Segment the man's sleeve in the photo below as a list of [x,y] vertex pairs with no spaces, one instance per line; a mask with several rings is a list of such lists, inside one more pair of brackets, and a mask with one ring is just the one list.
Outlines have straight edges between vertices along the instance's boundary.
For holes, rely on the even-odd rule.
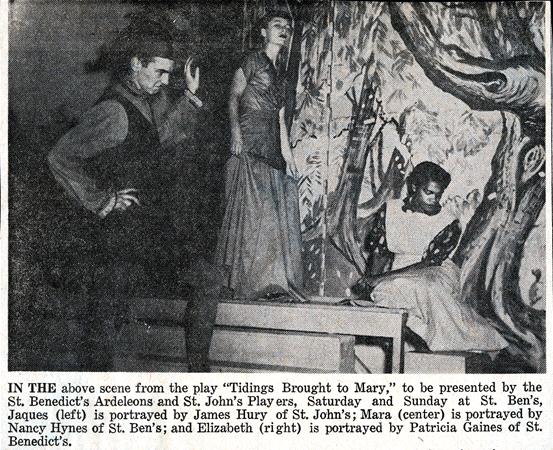
[[122,105],[114,101],[106,101],[100,103],[84,114],[79,123],[62,137],[51,151],[48,157],[50,168],[56,179],[70,196],[89,210],[101,216],[105,215],[111,210],[110,205],[113,201],[113,193],[98,188],[97,182],[86,169],[86,161],[122,143],[125,139],[128,132],[128,118]]
[[164,91],[157,101],[158,103],[155,108],[159,111],[165,109],[166,113],[161,112],[159,115],[162,119],[159,123],[158,130],[161,143],[165,146],[175,145],[180,143],[186,139],[192,138],[195,133],[198,121],[198,116],[203,108],[203,103],[198,97],[187,90],[184,90],[184,94],[174,101],[172,103]]

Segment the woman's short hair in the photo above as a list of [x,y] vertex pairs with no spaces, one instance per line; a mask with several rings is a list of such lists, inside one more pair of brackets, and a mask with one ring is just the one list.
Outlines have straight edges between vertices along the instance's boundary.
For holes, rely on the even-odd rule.
[[451,181],[451,175],[444,169],[440,166],[430,161],[426,161],[417,165],[406,179],[409,195],[413,195],[417,188],[425,185],[429,182],[436,182],[444,190],[448,187]]
[[266,29],[270,21],[276,18],[281,18],[287,20],[292,24],[293,19],[291,15],[287,10],[281,9],[270,9],[266,11],[266,12],[259,21],[259,30]]

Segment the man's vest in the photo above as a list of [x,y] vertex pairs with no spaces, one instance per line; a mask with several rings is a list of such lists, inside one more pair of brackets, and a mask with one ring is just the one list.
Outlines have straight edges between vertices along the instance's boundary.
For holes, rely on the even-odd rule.
[[100,188],[113,191],[118,191],[129,188],[136,189],[142,210],[148,210],[148,214],[153,214],[155,209],[159,215],[166,197],[173,188],[170,163],[163,156],[156,126],[146,118],[134,104],[116,89],[110,88],[103,94],[98,103],[109,100],[115,101],[121,104],[125,110],[128,120],[128,132],[124,142],[114,148],[108,149],[91,161]]

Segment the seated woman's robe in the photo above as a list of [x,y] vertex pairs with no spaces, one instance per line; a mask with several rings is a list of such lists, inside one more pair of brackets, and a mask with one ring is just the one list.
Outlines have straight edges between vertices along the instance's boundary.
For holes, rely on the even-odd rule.
[[432,264],[427,267],[411,269],[404,273],[389,276],[377,284],[370,297],[378,306],[394,308],[404,308],[409,312],[407,326],[425,340],[431,351],[492,351],[499,350],[507,346],[507,342],[490,323],[468,305],[461,302],[460,291],[460,270],[448,257],[456,246],[461,233],[459,222],[443,210],[433,217],[422,213],[402,210],[403,200],[391,200],[380,213],[369,238],[368,249],[373,253],[382,255],[389,252],[393,254],[392,270],[402,268],[424,260]]

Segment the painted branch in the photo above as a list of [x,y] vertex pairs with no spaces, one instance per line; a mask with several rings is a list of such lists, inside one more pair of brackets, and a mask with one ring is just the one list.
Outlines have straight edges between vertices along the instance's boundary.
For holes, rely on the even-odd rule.
[[353,125],[348,136],[347,149],[338,186],[332,200],[329,205],[327,234],[338,250],[355,266],[359,273],[363,273],[365,266],[365,260],[361,250],[361,244],[359,240],[356,226],[357,206],[362,185],[369,149],[369,142],[376,123],[376,110],[378,106],[371,80],[371,73],[365,68],[360,98],[354,108]]
[[377,162],[377,167],[378,179],[381,184],[384,180],[385,174],[383,167],[383,134],[379,132],[379,139],[376,145],[377,145],[377,156],[376,154]]
[[[376,144],[372,146],[369,150],[370,154],[369,155],[370,160],[369,163],[369,172],[371,188],[372,196],[376,195],[377,191],[376,179],[375,170],[375,146],[378,147],[382,145],[383,138],[382,133],[379,133]],[[381,180],[378,181],[381,182]]]
[[301,58],[301,47],[304,24],[300,14],[295,14],[296,19],[292,38],[289,61],[287,69],[287,73],[285,109],[285,120],[287,125],[287,129],[291,130],[296,104],[296,92],[300,68]]
[[377,192],[371,199],[359,205],[358,209],[364,211],[364,215],[371,215],[377,211],[385,202],[391,198],[395,191],[403,186],[406,173],[406,162],[402,154],[396,149],[395,149],[390,159],[386,172]]
[[512,112],[520,117],[523,125],[528,134],[544,136],[545,110],[545,88],[544,59],[533,56],[522,56],[503,61],[494,61],[471,56],[456,46],[442,44],[429,14],[430,8],[425,4],[407,2],[397,3],[389,2],[392,24],[427,76],[436,86],[460,99],[475,110],[503,110]]
[[516,2],[504,2],[499,5],[495,2],[471,2],[470,4],[476,14],[477,20],[481,26],[482,37],[490,53],[496,59],[505,59],[512,56],[521,55],[543,56],[543,52],[538,49],[534,41],[529,28],[532,12],[528,11],[524,18],[520,16]]

